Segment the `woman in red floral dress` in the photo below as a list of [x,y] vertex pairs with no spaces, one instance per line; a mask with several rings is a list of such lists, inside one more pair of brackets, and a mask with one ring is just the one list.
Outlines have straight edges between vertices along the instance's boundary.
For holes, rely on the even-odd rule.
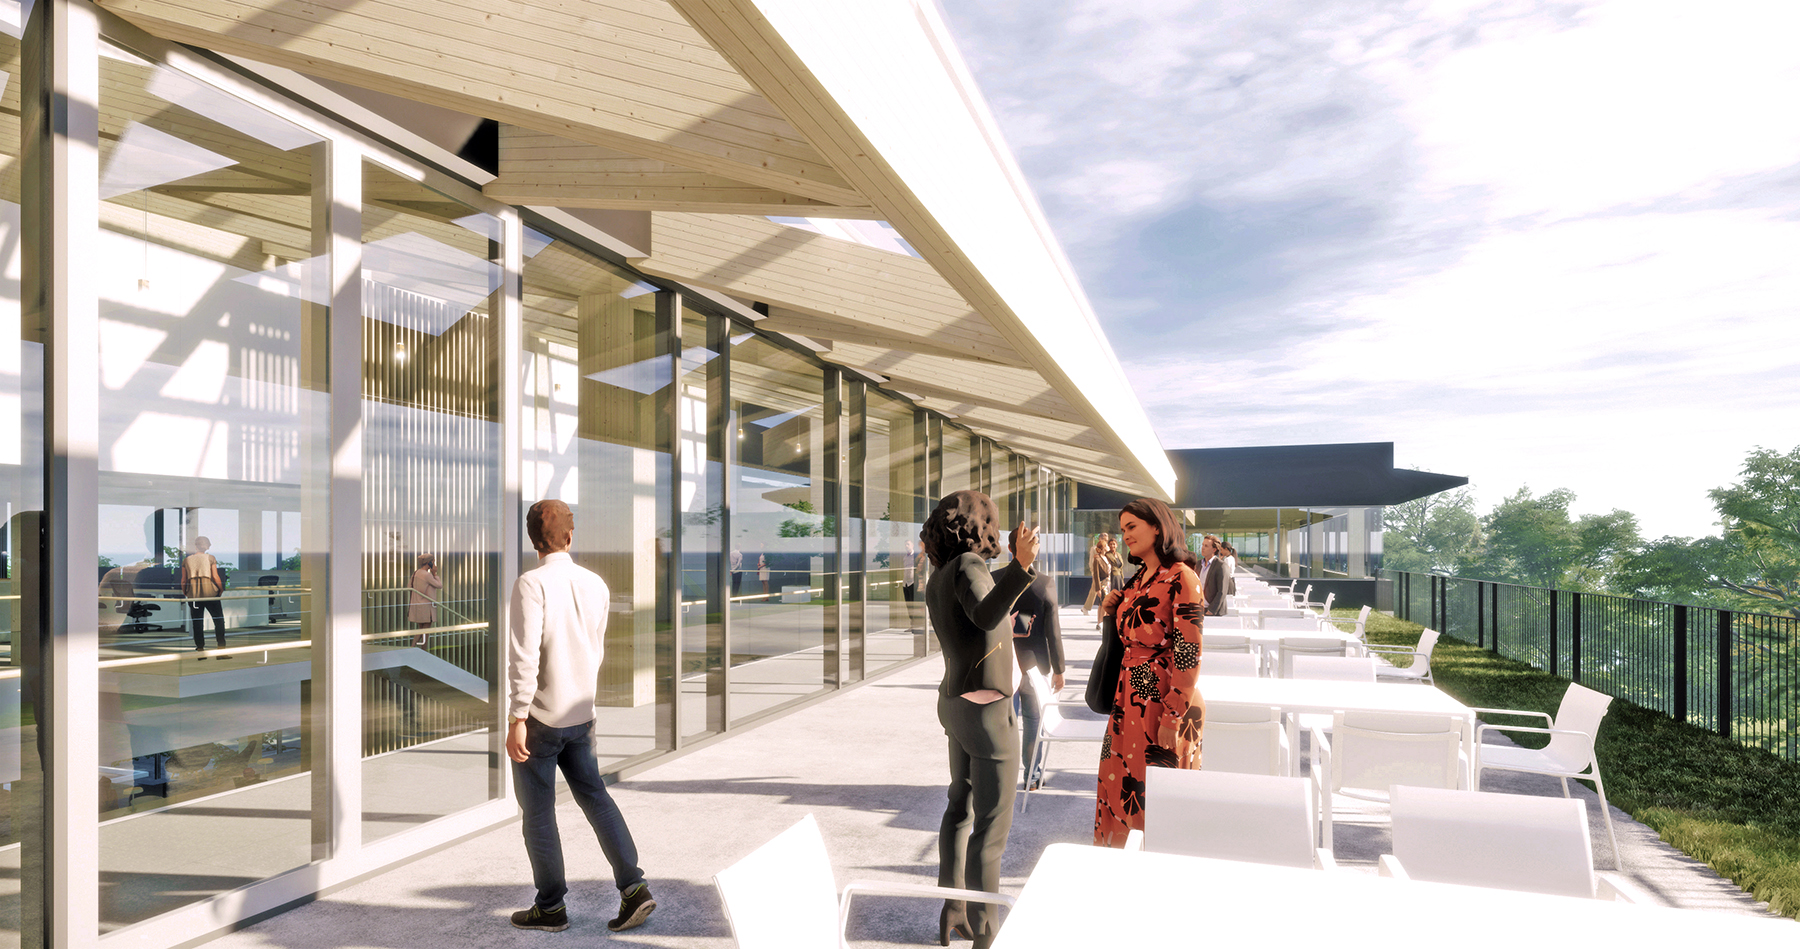
[[1109,593],[1101,608],[1114,617],[1124,649],[1113,711],[1101,749],[1094,840],[1096,846],[1123,847],[1129,830],[1144,826],[1145,767],[1149,766],[1194,769],[1200,767],[1204,704],[1197,690],[1204,605],[1194,554],[1186,548],[1185,532],[1166,505],[1150,498],[1129,502],[1120,513],[1120,531],[1132,562],[1142,566],[1126,589]]

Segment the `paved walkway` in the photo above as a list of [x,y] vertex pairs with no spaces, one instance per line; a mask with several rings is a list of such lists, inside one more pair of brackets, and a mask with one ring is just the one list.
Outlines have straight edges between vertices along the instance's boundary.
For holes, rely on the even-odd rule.
[[[617,904],[604,861],[578,810],[571,802],[558,809],[572,881],[570,931],[560,935],[513,931],[505,917],[530,901],[529,871],[516,824],[504,827],[219,940],[212,946],[238,947],[537,947],[584,944],[599,939],[656,947],[728,947],[732,942],[710,877],[810,812],[821,824],[840,884],[855,879],[935,880],[937,831],[947,775],[944,740],[933,710],[941,663],[927,661],[644,772],[613,788],[637,838],[660,907],[645,927],[615,936],[604,929]],[[1095,751],[1087,746],[1053,746],[1047,790],[1033,794],[1029,811],[1016,817],[1003,867],[1003,889],[1016,893],[1049,843],[1091,841]],[[1657,840],[1653,832],[1614,810],[1630,880],[1668,905],[1741,913],[1763,913],[1763,908],[1728,881]],[[859,946],[935,945],[936,903],[869,897],[854,909],[850,937]],[[1348,872],[1372,872],[1376,856],[1387,848],[1381,823],[1338,823],[1335,845]],[[1084,680],[1098,634],[1076,608],[1064,608],[1067,645],[1072,689]],[[1606,846],[1595,801],[1589,796],[1598,853]]]

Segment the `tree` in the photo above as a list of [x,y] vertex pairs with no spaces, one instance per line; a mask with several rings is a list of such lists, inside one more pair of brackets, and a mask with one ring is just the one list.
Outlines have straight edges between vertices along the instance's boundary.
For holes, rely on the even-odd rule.
[[1785,455],[1759,447],[1747,457],[1741,470],[1743,480],[1738,484],[1708,492],[1725,528],[1724,540],[1732,553],[1729,571],[1717,578],[1720,584],[1743,599],[1749,608],[1800,616],[1800,446]]
[[1461,574],[1530,585],[1592,591],[1609,589],[1608,579],[1622,559],[1636,554],[1642,543],[1636,517],[1623,509],[1572,519],[1568,511],[1576,496],[1567,489],[1555,489],[1535,498],[1528,487],[1522,487],[1481,519],[1487,542],[1479,557],[1465,563]]
[[1418,572],[1453,571],[1462,563],[1470,559],[1481,549],[1483,538],[1480,522],[1474,511],[1474,501],[1470,488],[1465,488],[1428,496],[1387,507],[1383,517],[1383,566],[1389,569]]

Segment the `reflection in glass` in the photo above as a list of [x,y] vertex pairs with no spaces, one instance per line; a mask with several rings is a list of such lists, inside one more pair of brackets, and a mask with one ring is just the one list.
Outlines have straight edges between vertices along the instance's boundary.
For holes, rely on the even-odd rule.
[[[659,636],[669,636],[668,615],[659,616],[658,604],[666,601],[664,562],[670,494],[670,428],[658,410],[670,381],[670,332],[657,324],[656,294],[644,292],[625,273],[561,240],[546,243],[524,263],[524,348],[522,502],[556,497],[570,505],[575,517],[573,559],[604,578],[612,597],[596,711],[595,750],[604,773],[658,748],[656,679]],[[522,539],[523,570],[537,565],[528,540]]]
[[326,522],[325,366],[304,343],[324,332],[322,237],[311,225],[325,195],[317,171],[323,147],[317,136],[183,74],[105,46],[100,64],[100,254],[114,265],[100,269],[99,408],[100,694],[100,927],[110,930],[304,864],[311,858],[310,709],[313,638],[320,632],[310,593],[327,554],[301,527]]
[[870,389],[867,393],[867,461],[865,466],[867,589],[865,605],[865,662],[869,674],[894,663],[925,654],[923,584],[927,564],[917,536],[929,511],[924,491],[925,429],[923,414],[908,403]]
[[735,722],[818,692],[836,677],[835,627],[825,615],[836,603],[829,587],[837,527],[828,504],[831,474],[826,467],[825,372],[795,353],[749,333],[732,339],[730,378],[732,416],[736,419],[732,522],[732,557],[741,553],[741,592],[732,597],[731,718]]
[[685,737],[715,733],[724,729],[724,600],[720,564],[720,526],[724,516],[723,435],[725,324],[725,320],[684,310],[678,416],[682,474],[678,510],[681,532],[681,649],[680,654],[681,732]]
[[373,164],[364,164],[362,295],[364,752],[363,789],[364,839],[378,838],[490,800],[501,788],[493,725],[499,669],[500,466],[498,320],[502,274],[499,220]]

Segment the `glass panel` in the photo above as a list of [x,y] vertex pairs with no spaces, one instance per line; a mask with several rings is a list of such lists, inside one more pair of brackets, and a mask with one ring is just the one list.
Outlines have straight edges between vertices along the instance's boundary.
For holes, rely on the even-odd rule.
[[845,482],[841,500],[843,506],[841,522],[842,568],[837,584],[843,608],[839,613],[845,624],[843,641],[846,650],[844,670],[846,684],[861,681],[865,674],[865,604],[866,586],[865,556],[864,470],[866,449],[865,383],[846,379],[841,384],[844,441],[843,446]]
[[926,561],[917,539],[924,520],[924,421],[911,404],[870,389],[867,396],[867,459],[865,474],[868,575],[865,614],[866,668],[871,674],[893,663],[924,655],[922,580]]
[[946,424],[942,426],[943,436],[942,478],[938,498],[958,490],[978,489],[977,472],[973,466],[972,441],[968,432]]
[[687,737],[719,732],[724,728],[724,635],[720,559],[720,523],[724,512],[723,447],[724,360],[721,356],[724,320],[684,310],[679,410],[682,472],[680,503],[682,578],[681,609],[681,731]]
[[[836,526],[827,515],[828,472],[825,467],[825,372],[800,356],[756,335],[734,336],[731,352],[731,403],[737,426],[737,463],[733,468],[732,548],[743,553],[746,592],[732,599],[731,717],[734,722],[825,689],[836,677],[835,628],[827,624],[829,558]],[[828,633],[834,649],[825,648]]]
[[321,631],[310,594],[327,552],[301,525],[324,525],[327,511],[325,369],[317,347],[326,327],[324,242],[311,223],[326,194],[318,171],[324,148],[317,137],[189,76],[106,46],[100,64],[100,253],[109,261],[99,293],[100,432],[98,538],[100,557],[100,920],[105,932],[309,862],[312,846],[309,722],[313,638]]
[[499,679],[500,437],[498,406],[498,314],[502,279],[501,221],[374,164],[364,164],[362,309],[364,751],[363,784],[364,839],[376,839],[497,797],[501,784],[493,718]]
[[[670,496],[670,430],[660,409],[669,384],[670,333],[658,326],[654,289],[564,241],[529,232],[524,270],[524,347],[525,351],[522,498],[526,506],[546,497],[565,500],[576,517],[572,557],[607,582],[612,601],[597,699],[595,749],[603,773],[658,749],[656,677],[659,636],[668,634],[664,556]],[[538,564],[528,539],[522,539],[523,570]]]
[[[25,248],[40,235],[23,233],[20,185],[21,47],[16,24],[0,23],[0,265],[6,278],[0,281],[0,433],[0,505],[0,630],[4,630],[4,662],[0,664],[0,780],[8,790],[0,820],[0,896],[0,948],[42,944],[41,918],[28,921],[21,915],[26,900],[41,897],[43,779],[37,732],[43,696],[27,693],[22,684],[40,676],[35,650],[26,649],[26,635],[37,641],[42,627],[24,628],[21,596],[39,580],[35,545],[29,550],[16,542],[19,537],[36,536],[43,506],[42,415],[43,344],[36,328],[44,323],[39,312],[21,321],[21,281],[32,282],[24,272]],[[32,859],[21,859],[29,847]]]

